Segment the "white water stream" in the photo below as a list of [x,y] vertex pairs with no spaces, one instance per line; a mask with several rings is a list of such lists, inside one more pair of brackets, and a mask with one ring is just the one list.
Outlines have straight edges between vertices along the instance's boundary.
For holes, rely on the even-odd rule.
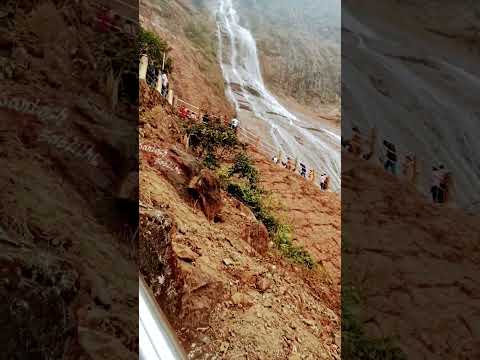
[[[404,38],[389,39],[385,30],[383,36],[377,34],[375,29],[353,17],[346,8],[342,8],[343,26],[347,31],[342,34],[344,46],[348,46],[342,64],[342,73],[349,82],[345,82],[344,104],[352,104],[344,113],[343,121],[344,135],[347,139],[350,135],[349,129],[353,126],[358,126],[366,133],[370,127],[377,127],[380,143],[384,138],[395,143],[401,158],[410,153],[415,154],[419,160],[420,177],[419,182],[419,191],[430,197],[431,168],[443,163],[452,174],[455,185],[453,189],[453,201],[463,207],[472,208],[480,203],[480,163],[475,155],[480,149],[476,136],[480,130],[480,106],[478,100],[480,89],[480,77],[474,69],[462,68],[462,55],[435,49],[427,52],[423,43],[409,34],[409,28],[404,28]],[[388,91],[388,96],[381,96],[378,91],[372,84],[369,69],[375,69],[375,76],[380,77]],[[425,60],[425,65],[406,61],[399,57]],[[399,33],[398,29],[390,33]]]
[[[219,57],[225,80],[227,94],[236,108],[240,122],[240,126],[256,133],[261,138],[263,142],[271,145],[285,156],[296,158],[307,166],[307,169],[313,168],[317,172],[325,172],[331,177],[331,190],[340,191],[340,174],[341,168],[340,137],[334,130],[321,127],[316,123],[307,119],[301,119],[289,111],[269,92],[264,83],[261,72],[257,51],[256,43],[250,31],[240,25],[238,15],[231,0],[218,0],[217,19],[219,47]],[[276,154],[272,151],[272,156]]]

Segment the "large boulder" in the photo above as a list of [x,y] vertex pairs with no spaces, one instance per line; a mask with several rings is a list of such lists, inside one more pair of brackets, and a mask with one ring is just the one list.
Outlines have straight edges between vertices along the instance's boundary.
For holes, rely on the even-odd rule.
[[168,149],[154,149],[154,151],[146,152],[143,156],[147,161],[150,166],[156,168],[167,180],[171,184],[175,187],[179,193],[190,199],[195,206],[199,206],[209,221],[212,221],[220,212],[223,207],[223,202],[221,194],[221,186],[216,176],[212,171],[203,168],[200,162],[190,154],[175,147]]
[[184,279],[172,246],[172,235],[175,231],[175,224],[172,220],[169,215],[162,211],[151,209],[141,209],[140,214],[140,222],[139,251],[138,256],[140,273],[143,275],[147,283],[151,288],[159,304],[169,319],[174,325],[180,311],[182,292]]
[[252,248],[260,254],[263,255],[268,251],[269,238],[269,234],[267,229],[263,223],[257,222],[249,224],[245,227],[243,234],[243,240],[249,244]]
[[223,202],[221,194],[221,187],[217,178],[213,172],[204,168],[198,175],[192,178],[188,186],[188,190],[192,197],[198,204],[209,221],[211,221],[219,214],[223,207]]

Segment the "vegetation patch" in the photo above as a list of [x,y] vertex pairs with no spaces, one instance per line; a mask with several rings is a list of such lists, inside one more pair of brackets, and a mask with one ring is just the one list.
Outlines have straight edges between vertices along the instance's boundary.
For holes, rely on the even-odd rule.
[[160,38],[154,33],[150,31],[144,29],[140,27],[139,33],[138,48],[139,54],[138,58],[142,54],[146,54],[148,57],[150,62],[156,66],[157,68],[162,66],[165,53],[165,70],[169,73],[171,73],[173,69],[173,60],[167,55],[171,50],[171,48],[166,41]]
[[256,187],[257,183],[259,179],[259,174],[258,170],[254,167],[252,162],[248,156],[243,152],[239,152],[236,157],[233,165],[229,171],[229,176],[238,175],[248,180],[251,186]]
[[[202,157],[204,166],[210,169],[217,169],[217,174],[224,189],[232,196],[239,200],[251,209],[257,220],[263,223],[267,229],[272,240],[282,254],[294,262],[312,269],[317,265],[309,253],[303,247],[292,244],[292,227],[281,223],[268,204],[269,193],[259,186],[260,175],[253,162],[248,156],[239,142],[235,131],[218,121],[211,121],[207,123],[202,122],[184,125],[184,130],[188,137],[189,146],[197,155]],[[220,162],[226,158],[233,159],[233,163],[228,166],[220,167]]]
[[199,123],[195,123],[185,127],[185,131],[189,140],[189,145],[193,151],[203,158],[203,162],[208,168],[213,169],[218,168],[219,164],[218,159],[224,156],[229,151],[236,148],[239,144],[237,137],[234,131],[221,123],[212,121],[208,123],[201,122]]

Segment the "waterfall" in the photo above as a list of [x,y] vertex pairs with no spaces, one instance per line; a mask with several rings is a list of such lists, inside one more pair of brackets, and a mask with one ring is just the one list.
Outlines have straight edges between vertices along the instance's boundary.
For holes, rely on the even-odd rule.
[[216,17],[218,30],[218,39],[219,59],[225,80],[226,92],[235,107],[242,126],[257,132],[264,141],[268,141],[285,156],[298,160],[318,172],[325,172],[330,176],[332,190],[340,191],[340,137],[330,129],[320,128],[307,119],[301,119],[285,108],[270,92],[266,87],[262,76],[255,39],[249,30],[240,25],[238,15],[231,0],[218,0],[218,5]]

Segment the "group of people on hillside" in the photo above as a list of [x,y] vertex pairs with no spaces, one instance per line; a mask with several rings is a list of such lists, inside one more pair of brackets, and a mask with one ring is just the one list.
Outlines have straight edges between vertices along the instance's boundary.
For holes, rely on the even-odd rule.
[[[447,201],[449,191],[451,175],[443,165],[436,167],[432,167],[431,192],[433,203],[443,203]],[[398,161],[399,158],[396,147],[393,143],[387,140],[383,140],[382,145],[382,154],[380,158],[385,171],[397,176],[399,166]],[[363,153],[363,147],[364,143],[358,127],[352,127],[352,138],[348,140],[341,139],[342,147],[352,154],[356,157],[360,157],[366,160],[371,159],[372,152]],[[415,156],[412,154],[406,154],[404,161],[401,165],[403,176],[415,183],[417,173]]]
[[193,121],[197,121],[198,119],[198,118],[197,114],[189,109],[182,105],[178,110],[178,113],[181,118],[185,120],[186,119],[192,120]]
[[[297,173],[297,169],[299,167],[298,172],[301,176],[307,180],[311,181],[315,181],[316,174],[314,169],[310,169],[307,176],[307,168],[305,164],[301,162],[298,163],[297,161],[293,162],[291,158],[287,156],[286,161],[282,161],[276,156],[272,156],[272,160],[275,164],[279,164],[286,169]],[[322,173],[320,176],[319,181],[320,188],[323,190],[327,190],[329,187],[329,183],[330,179],[326,173]]]
[[[229,122],[226,116],[222,117],[218,115],[213,115],[206,112],[201,116],[202,122],[206,124],[211,123],[222,123],[226,126],[235,131],[239,128],[240,122],[237,118],[232,118]],[[199,115],[183,105],[178,108],[178,115],[183,119],[188,119],[194,121],[199,120]]]
[[146,78],[147,84],[151,86],[151,87],[155,87],[158,81],[160,81],[160,92],[161,96],[165,97],[165,99],[168,95],[169,89],[169,79],[167,73],[168,72],[162,71],[157,71],[154,64],[149,64],[147,68],[147,74]]

